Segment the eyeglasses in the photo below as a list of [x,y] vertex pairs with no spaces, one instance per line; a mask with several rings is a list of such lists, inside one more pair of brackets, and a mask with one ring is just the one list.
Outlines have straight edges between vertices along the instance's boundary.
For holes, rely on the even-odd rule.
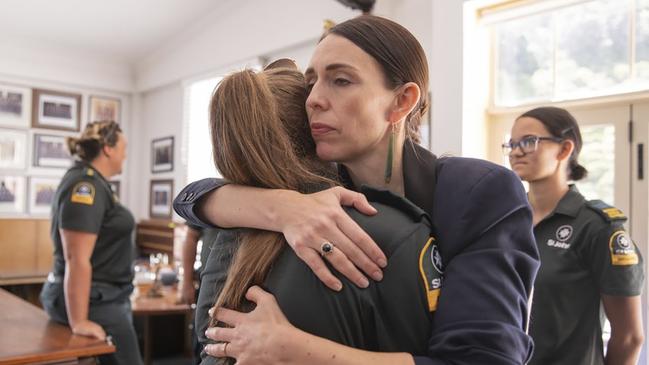
[[508,142],[502,144],[502,150],[504,155],[509,155],[515,148],[519,147],[524,154],[535,152],[538,148],[539,141],[543,141],[545,140],[554,142],[558,143],[563,141],[563,138],[553,137],[526,136],[517,142],[511,140]]

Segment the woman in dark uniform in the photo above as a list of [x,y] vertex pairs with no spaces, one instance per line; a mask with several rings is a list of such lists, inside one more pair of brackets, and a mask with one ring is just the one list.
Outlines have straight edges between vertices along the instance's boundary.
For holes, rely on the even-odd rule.
[[137,365],[142,363],[133,326],[129,297],[132,291],[134,244],[132,237],[135,222],[133,217],[112,192],[106,179],[121,173],[126,154],[126,139],[117,123],[108,121],[89,123],[79,138],[68,138],[70,153],[78,158],[74,166],[67,171],[57,189],[52,208],[51,236],[54,243],[54,266],[41,293],[41,300],[44,308],[53,320],[69,325],[75,334],[104,339],[109,334],[116,347],[116,353],[99,357],[101,364]]
[[[639,251],[622,226],[627,219],[621,211],[598,200],[588,202],[569,181],[578,181],[586,175],[586,169],[578,163],[582,140],[578,124],[572,115],[562,108],[542,107],[523,113],[515,122],[511,132],[511,140],[503,145],[503,150],[509,157],[513,169],[521,178],[529,183],[529,199],[533,209],[534,233],[541,257],[541,267],[535,286],[530,327],[530,332],[535,342],[535,349],[531,364],[538,365],[552,364],[559,365],[636,364],[643,340],[640,294],[644,278],[643,261]],[[604,357],[600,311],[600,301],[611,324],[611,337]]]
[[[428,89],[427,61],[422,48],[413,35],[400,25],[380,17],[362,16],[334,26],[319,43],[305,76],[310,90],[306,106],[318,157],[323,160],[339,162],[339,174],[346,188],[359,189],[363,184],[388,189],[406,198],[431,217],[440,252],[423,253],[432,271],[435,263],[444,265],[444,276],[424,355],[365,351],[344,346],[305,333],[290,326],[270,295],[259,288],[252,288],[246,297],[258,304],[250,314],[218,308],[216,318],[234,327],[226,330],[215,328],[208,330],[212,339],[225,342],[207,346],[206,351],[213,355],[235,357],[240,364],[305,363],[316,364],[358,363],[363,364],[523,364],[530,355],[532,344],[525,332],[527,303],[538,265],[538,254],[532,236],[531,212],[520,181],[511,171],[487,162],[460,158],[437,158],[417,144],[419,122],[427,107],[424,95]],[[351,281],[370,292],[373,288],[360,270],[380,281],[390,268],[386,255],[340,206],[351,205],[371,215],[374,211],[362,194],[336,187],[312,194],[303,194],[288,190],[272,190],[226,184],[221,180],[201,180],[189,186],[176,198],[174,209],[194,224],[205,224],[196,213],[223,227],[254,227],[282,233],[295,253],[330,288],[341,291],[344,283],[330,272],[325,260]],[[399,230],[401,226],[385,223],[384,230]],[[369,327],[368,332],[382,335],[387,331]],[[439,283],[432,279],[425,282],[430,288]],[[407,305],[410,299],[398,298],[398,302]],[[435,294],[431,293],[425,300],[435,301]],[[283,145],[272,144],[275,148],[287,148]]]

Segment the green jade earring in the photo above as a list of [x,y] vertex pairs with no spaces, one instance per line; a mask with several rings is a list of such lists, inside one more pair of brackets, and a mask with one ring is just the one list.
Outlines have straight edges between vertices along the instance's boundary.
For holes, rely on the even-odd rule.
[[390,183],[392,175],[393,159],[394,148],[395,124],[392,124],[389,139],[388,145],[388,149],[386,165],[384,176],[384,180],[386,184]]

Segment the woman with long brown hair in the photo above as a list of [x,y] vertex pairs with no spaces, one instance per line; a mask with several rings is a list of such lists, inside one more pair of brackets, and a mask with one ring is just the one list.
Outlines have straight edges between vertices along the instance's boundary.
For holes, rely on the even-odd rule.
[[[372,235],[393,261],[386,273],[386,279],[365,291],[351,285],[336,294],[321,283],[292,251],[285,249],[286,243],[281,233],[259,230],[223,231],[213,247],[202,275],[196,318],[197,332],[203,343],[208,343],[203,333],[207,327],[209,308],[213,305],[244,311],[251,311],[255,305],[245,297],[251,286],[262,285],[274,294],[288,320],[297,328],[332,341],[362,349],[424,354],[432,317],[423,276],[418,271],[421,250],[433,249],[430,223],[425,213],[406,200],[386,191],[379,191],[367,188],[365,192],[379,213],[370,218],[350,212],[360,225]],[[262,73],[246,70],[229,75],[219,85],[212,96],[210,119],[215,164],[226,179],[250,186],[292,190],[303,193],[320,191],[337,185],[334,166],[318,159],[315,153],[315,145],[306,126],[306,111],[303,107],[307,94],[303,75],[287,59],[270,64]],[[214,358],[204,357],[203,364],[215,362]],[[213,318],[211,325],[219,325]]]

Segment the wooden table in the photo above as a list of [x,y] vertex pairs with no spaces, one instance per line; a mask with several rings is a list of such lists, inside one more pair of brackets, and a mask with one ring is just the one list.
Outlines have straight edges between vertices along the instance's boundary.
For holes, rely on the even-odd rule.
[[58,363],[75,364],[82,362],[84,358],[115,352],[115,347],[104,342],[93,338],[73,335],[69,327],[50,321],[48,315],[41,309],[0,288],[0,364],[6,365],[13,364],[54,364]]
[[[161,297],[154,298],[150,298],[145,295],[142,295],[136,290],[131,298],[132,310],[134,316],[142,316],[144,320],[144,365],[151,365],[151,354],[152,338],[150,320],[150,316],[156,316],[174,314],[184,315],[185,319],[185,330],[187,329],[193,309],[192,305],[186,304],[178,303],[178,293],[176,287],[162,287],[160,290]],[[185,348],[187,343],[186,330],[183,337],[185,340]]]

